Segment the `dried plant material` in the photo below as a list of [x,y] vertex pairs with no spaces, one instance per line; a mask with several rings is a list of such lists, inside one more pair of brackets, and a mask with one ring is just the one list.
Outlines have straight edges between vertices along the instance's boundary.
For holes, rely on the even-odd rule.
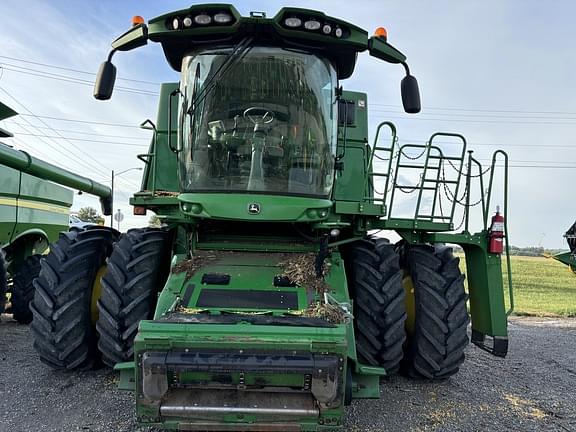
[[336,324],[340,324],[346,322],[346,314],[342,308],[338,306],[327,303],[320,302],[316,302],[311,304],[308,308],[303,311],[301,316],[306,317],[323,319],[331,323]]
[[207,313],[208,311],[204,308],[192,308],[186,307],[180,304],[178,304],[174,310],[174,312],[178,313],[189,314],[194,314]]
[[161,190],[157,190],[154,192],[154,196],[165,197],[176,197],[180,195],[180,192],[171,191]]
[[199,252],[191,258],[187,260],[180,261],[172,268],[171,273],[179,273],[186,272],[187,279],[190,279],[195,273],[199,269],[210,263],[214,262],[218,257],[217,253],[209,252]]
[[330,272],[330,264],[326,262],[324,264],[323,275],[319,279],[316,275],[316,271],[315,267],[316,257],[315,253],[306,253],[302,254],[294,254],[286,256],[278,265],[283,269],[283,276],[287,277],[290,281],[298,285],[322,294],[328,290],[328,286],[323,278]]

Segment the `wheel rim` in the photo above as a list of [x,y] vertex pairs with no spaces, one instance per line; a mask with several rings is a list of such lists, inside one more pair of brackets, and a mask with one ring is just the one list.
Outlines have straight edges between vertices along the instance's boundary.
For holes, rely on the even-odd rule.
[[102,278],[106,270],[107,266],[103,264],[99,269],[96,274],[92,287],[91,301],[90,310],[91,320],[94,327],[98,320],[99,314],[98,305],[98,301],[100,298],[102,290]]
[[402,284],[404,288],[405,292],[405,302],[407,317],[405,323],[405,327],[408,334],[413,334],[415,326],[416,313],[415,309],[415,293],[413,281],[410,275],[405,275],[402,280]]

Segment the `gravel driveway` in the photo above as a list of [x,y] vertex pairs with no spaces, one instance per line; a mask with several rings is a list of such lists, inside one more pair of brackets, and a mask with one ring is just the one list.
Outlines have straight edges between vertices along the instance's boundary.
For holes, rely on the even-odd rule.
[[[347,409],[346,431],[408,430],[413,431],[504,431],[508,430],[529,431],[576,431],[576,319],[513,318],[510,326],[511,352],[506,359],[496,358],[472,346],[468,348],[466,364],[456,376],[443,383],[414,382],[400,377],[394,377],[381,384],[381,400],[357,400]],[[132,394],[115,389],[115,374],[107,370],[73,373],[54,372],[39,362],[31,345],[31,336],[27,327],[17,324],[4,314],[0,326],[0,431],[138,431],[133,414]]]

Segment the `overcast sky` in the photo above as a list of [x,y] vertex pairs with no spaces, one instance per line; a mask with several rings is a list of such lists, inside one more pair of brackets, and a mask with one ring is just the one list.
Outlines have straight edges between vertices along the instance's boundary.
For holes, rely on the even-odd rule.
[[[341,82],[345,88],[367,92],[371,126],[387,119],[397,123],[401,142],[423,142],[436,130],[465,134],[476,157],[487,163],[493,151],[502,147],[510,156],[510,207],[508,220],[512,245],[527,246],[566,247],[562,234],[576,218],[576,204],[572,187],[576,176],[576,93],[574,89],[576,55],[574,50],[576,3],[569,1],[494,0],[490,1],[348,1],[290,1],[289,6],[313,7],[372,31],[379,26],[387,27],[390,42],[406,54],[413,74],[418,78],[422,95],[423,111],[414,117],[401,113],[399,87],[403,69],[360,55],[354,78]],[[111,41],[130,27],[130,18],[137,13],[147,19],[191,5],[184,1],[32,1],[1,0],[0,7],[0,100],[24,115],[2,124],[17,136],[7,143],[104,183],[109,182],[111,168],[118,172],[143,165],[134,156],[146,152],[150,134],[136,127],[147,118],[155,119],[158,82],[179,80],[177,74],[166,65],[160,46],[155,44],[114,56],[119,78],[113,100],[100,103],[92,98],[93,75],[106,55]],[[127,198],[139,187],[140,171],[132,170],[119,176],[116,200],[126,217],[124,227],[146,225],[147,218],[132,216]],[[264,10],[271,17],[286,3],[268,0],[236,3],[241,14]],[[75,197],[74,210],[86,205],[98,206],[98,202],[84,195]],[[71,69],[56,69],[45,65]]]

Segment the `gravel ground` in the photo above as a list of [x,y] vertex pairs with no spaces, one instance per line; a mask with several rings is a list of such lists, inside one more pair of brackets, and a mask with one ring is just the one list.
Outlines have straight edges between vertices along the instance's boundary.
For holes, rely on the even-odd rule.
[[[510,326],[511,352],[506,359],[496,358],[474,347],[469,347],[466,361],[458,375],[443,383],[414,382],[400,377],[392,378],[381,384],[381,400],[357,400],[347,409],[346,430],[355,431],[409,430],[414,431],[497,431],[507,430],[530,431],[576,431],[576,319],[513,318]],[[20,432],[31,431],[143,431],[136,426],[131,393],[115,389],[115,374],[107,370],[73,373],[54,372],[39,362],[32,347],[28,328],[15,323],[6,315],[2,315],[0,325],[0,431]]]

